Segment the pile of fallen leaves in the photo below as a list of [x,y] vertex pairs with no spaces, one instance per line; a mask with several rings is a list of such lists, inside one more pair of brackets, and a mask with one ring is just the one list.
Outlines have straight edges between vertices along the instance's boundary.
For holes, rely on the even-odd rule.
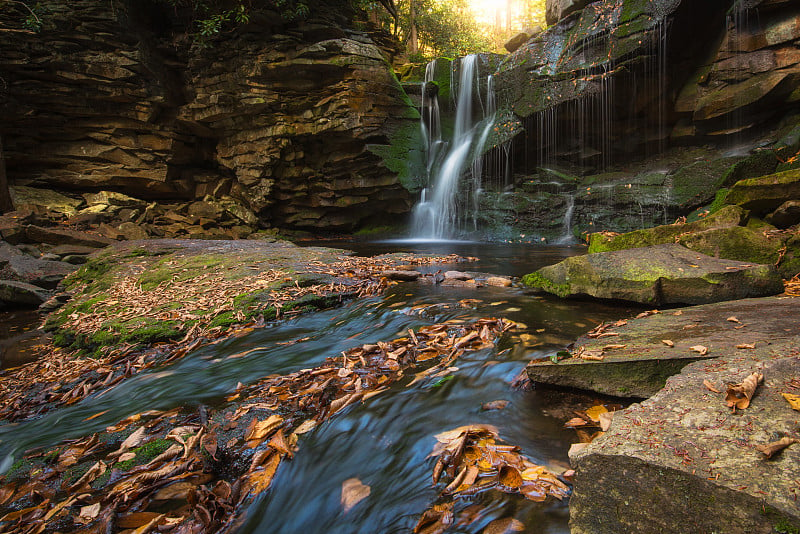
[[[431,455],[438,458],[433,471],[433,483],[438,484],[444,479],[447,483],[438,502],[425,512],[414,529],[414,533],[435,534],[444,532],[456,522],[456,515],[453,510],[456,498],[473,495],[490,490],[522,495],[529,500],[540,502],[551,496],[561,500],[569,494],[569,487],[547,468],[535,464],[521,454],[519,447],[498,442],[498,430],[490,425],[469,425],[436,435],[437,442]],[[462,525],[478,519],[479,515],[470,511],[457,521]]]
[[[145,291],[137,281],[145,266],[132,265],[130,272],[107,291],[109,298],[93,305],[91,309],[73,313],[62,327],[89,336],[105,328],[104,323],[111,319],[121,322],[130,317],[145,317],[178,322],[184,337],[180,341],[160,343],[152,347],[126,345],[109,347],[91,357],[48,344],[38,347],[39,359],[25,366],[0,372],[0,419],[14,421],[38,415],[57,407],[77,402],[89,395],[112,387],[121,381],[142,371],[174,362],[201,345],[226,337],[244,334],[264,324],[263,319],[247,319],[239,312],[238,323],[226,328],[212,325],[213,319],[223,313],[234,311],[234,298],[244,293],[264,289],[282,281],[293,280],[283,271],[269,270],[231,280],[215,271],[184,280],[177,275],[153,289]],[[325,297],[339,297],[341,301],[378,294],[395,282],[380,277],[380,272],[398,264],[415,265],[464,261],[456,255],[441,257],[422,257],[411,255],[392,255],[372,258],[346,257],[334,263],[310,262],[310,272],[336,276],[340,281],[303,287],[297,285],[272,289],[258,306],[276,308],[278,318],[295,316],[303,310],[281,311],[286,304],[310,295]],[[193,312],[199,309],[210,312],[199,315]],[[118,310],[122,303],[124,311],[122,316]],[[165,311],[164,304],[174,304]]]
[[[423,327],[391,341],[359,346],[329,358],[318,367],[280,376],[274,376],[240,389],[229,397],[230,406],[216,413],[149,412],[128,418],[102,433],[63,444],[50,451],[31,451],[24,458],[31,466],[10,473],[0,481],[0,521],[5,532],[35,534],[47,531],[112,532],[116,531],[193,533],[229,531],[235,527],[247,503],[256,495],[269,489],[280,464],[297,451],[298,436],[355,403],[362,402],[382,392],[405,376],[406,369],[422,368],[412,382],[454,371],[451,365],[462,353],[492,346],[496,338],[514,325],[502,319],[481,319],[471,323],[455,321]],[[492,469],[503,473],[502,483],[512,490],[511,469],[530,479],[536,468],[509,448],[496,444],[493,438],[469,445],[475,456],[496,464]],[[526,478],[514,489],[533,498],[540,491],[567,491],[543,472],[535,488]],[[458,462],[473,457],[465,438]]]
[[800,297],[800,273],[789,280],[784,281],[785,290],[785,294],[789,296],[796,297]]

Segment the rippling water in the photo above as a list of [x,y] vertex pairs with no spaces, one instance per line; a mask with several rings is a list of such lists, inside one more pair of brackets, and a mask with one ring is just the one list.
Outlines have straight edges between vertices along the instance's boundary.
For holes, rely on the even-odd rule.
[[[240,532],[309,533],[410,532],[420,515],[439,495],[431,485],[432,459],[427,458],[433,447],[437,433],[470,423],[488,423],[497,427],[503,440],[519,446],[533,461],[547,465],[565,464],[573,433],[562,428],[563,420],[547,413],[554,403],[570,399],[542,391],[516,391],[509,384],[529,360],[564,346],[599,322],[628,315],[629,309],[599,304],[537,297],[519,289],[483,288],[476,290],[400,283],[382,297],[358,301],[342,308],[306,315],[196,350],[171,366],[137,375],[109,391],[52,412],[39,419],[0,427],[0,453],[6,465],[24,450],[97,431],[128,416],[146,410],[198,404],[216,405],[240,383],[249,384],[268,374],[283,374],[312,366],[354,345],[392,339],[410,328],[454,318],[470,319],[488,316],[502,316],[527,325],[526,336],[506,336],[496,348],[468,354],[457,360],[454,378],[437,387],[428,381],[405,387],[410,380],[401,381],[385,393],[349,409],[302,437],[296,458],[282,465],[270,491],[252,503]],[[481,258],[477,263],[457,265],[458,269],[520,275],[573,254],[582,253],[581,249],[461,244],[447,248],[394,244],[362,245],[360,252],[368,254],[402,250],[440,254],[452,252]],[[455,528],[451,532],[479,532],[494,518],[513,516],[527,524],[529,532],[568,533],[566,504],[555,502],[533,503],[514,496],[490,492],[469,498],[486,506],[487,513],[472,525]],[[356,477],[371,488],[370,496],[344,515],[340,502],[342,481]],[[481,411],[482,403],[500,399],[511,401],[504,410]],[[461,299],[478,299],[474,309],[460,306]],[[434,305],[421,314],[412,308],[422,305]],[[277,343],[303,339],[292,346]],[[353,244],[335,243],[350,249]]]

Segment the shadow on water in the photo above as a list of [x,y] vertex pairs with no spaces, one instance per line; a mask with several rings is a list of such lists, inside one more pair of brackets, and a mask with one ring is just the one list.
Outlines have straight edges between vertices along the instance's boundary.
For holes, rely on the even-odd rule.
[[[200,348],[170,366],[136,375],[114,388],[34,420],[0,427],[0,454],[5,468],[23,451],[98,431],[128,416],[146,410],[219,403],[241,383],[248,385],[269,374],[282,374],[317,365],[327,357],[363,343],[394,339],[409,329],[445,320],[500,316],[525,324],[525,334],[507,334],[495,349],[468,354],[457,360],[453,378],[444,382],[424,381],[407,388],[410,376],[385,393],[353,407],[301,438],[297,457],[281,466],[271,490],[252,503],[240,532],[291,533],[409,532],[422,512],[435,501],[438,492],[430,485],[433,460],[429,458],[437,433],[470,423],[488,423],[498,427],[502,439],[519,446],[535,463],[564,465],[573,434],[562,429],[563,420],[546,414],[550,401],[539,391],[525,392],[512,389],[510,383],[531,359],[561,348],[600,321],[621,318],[631,310],[597,303],[573,302],[531,295],[524,290],[486,287],[478,290],[407,283],[394,286],[383,297],[363,300],[337,309],[313,313]],[[516,496],[491,492],[462,500],[460,506],[476,501],[486,506],[486,514],[471,525],[454,528],[454,532],[480,532],[493,518],[513,516],[523,521],[532,532],[568,533],[566,503],[532,503]],[[454,252],[481,257],[478,263],[460,264],[460,269],[519,274],[583,251],[563,248],[528,250],[461,243]],[[371,487],[371,495],[344,515],[340,502],[342,481],[355,477]],[[511,401],[503,411],[481,411],[482,403],[500,399]],[[372,245],[369,254],[398,251],[395,245]],[[451,251],[438,249],[423,252],[441,254]]]

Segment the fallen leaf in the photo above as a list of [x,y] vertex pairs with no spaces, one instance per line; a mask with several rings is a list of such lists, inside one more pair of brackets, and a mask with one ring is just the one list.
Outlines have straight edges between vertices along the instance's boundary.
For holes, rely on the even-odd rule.
[[690,347],[691,350],[697,352],[702,356],[702,355],[706,355],[708,352],[708,348],[702,345],[697,345]]
[[128,514],[117,516],[116,526],[122,529],[134,529],[139,528],[148,524],[155,519],[162,515],[155,512],[136,512]]
[[297,435],[303,434],[308,432],[317,426],[317,422],[312,419],[308,419],[302,423],[294,430],[294,434],[299,434]]
[[508,465],[504,465],[500,470],[498,474],[498,479],[501,484],[511,488],[517,488],[521,486],[523,482],[523,479],[519,472],[515,467]]
[[160,489],[152,498],[152,500],[159,501],[178,499],[186,499],[189,493],[197,487],[195,484],[187,481],[180,481]]
[[710,381],[706,379],[706,380],[703,381],[703,385],[710,391],[716,393],[721,393],[721,391],[714,386]]
[[731,385],[727,388],[725,401],[728,407],[735,409],[746,409],[749,405],[752,398],[759,383],[763,381],[763,374],[756,372],[744,379],[742,383]]
[[584,449],[589,446],[589,443],[575,443],[570,446],[568,453],[568,455],[570,458]]
[[666,339],[665,340],[661,340],[661,342],[669,347],[674,347],[674,342],[670,340]]
[[506,534],[514,532],[525,532],[525,525],[520,521],[514,518],[503,518],[495,520],[488,524],[481,534]]
[[600,415],[608,412],[607,408],[602,405],[596,405],[586,410],[586,415],[595,422],[600,422]]
[[571,419],[564,424],[564,427],[569,428],[573,428],[585,426],[589,424],[586,420],[580,417],[576,417]]
[[602,432],[608,431],[614,416],[614,412],[606,412],[600,414],[599,417],[600,427]]
[[800,395],[791,394],[787,393],[780,393],[787,401],[794,410],[800,411]]
[[341,502],[344,513],[348,512],[358,503],[370,495],[371,491],[370,486],[363,484],[358,478],[351,478],[344,481],[342,485]]
[[740,321],[734,316],[732,316],[725,319],[729,322],[740,323]]
[[763,453],[766,457],[768,459],[785,448],[795,443],[800,443],[800,439],[787,437],[785,437],[777,441],[764,445],[758,445],[756,448]]
[[101,505],[99,502],[92,505],[84,506],[80,508],[79,519],[85,522],[89,522],[93,520],[98,516],[101,509]]
[[254,419],[251,423],[246,434],[245,439],[249,448],[254,448],[261,444],[268,435],[282,424],[283,418],[277,414],[273,414],[266,419],[261,421]]
[[506,400],[496,400],[482,404],[482,410],[486,411],[493,410],[501,410],[505,408],[510,402]]
[[607,345],[602,347],[601,351],[609,350],[624,349],[628,345],[620,344],[610,344],[612,345]]
[[738,349],[755,349],[755,345],[754,343],[752,344],[739,344],[735,347]]

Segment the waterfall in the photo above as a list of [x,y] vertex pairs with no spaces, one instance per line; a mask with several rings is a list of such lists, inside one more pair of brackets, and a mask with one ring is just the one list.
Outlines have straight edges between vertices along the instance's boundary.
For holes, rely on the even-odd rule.
[[571,244],[575,242],[575,238],[572,234],[572,222],[575,206],[575,195],[570,193],[567,197],[567,203],[564,216],[564,221],[562,227],[561,235],[555,242],[555,244]]
[[[470,55],[460,59],[459,66],[460,74],[455,101],[456,113],[453,139],[446,143],[433,130],[440,130],[438,100],[426,98],[428,82],[433,80],[435,67],[430,63],[426,69],[426,82],[423,86],[422,132],[428,159],[428,187],[423,189],[420,200],[412,212],[412,237],[416,239],[447,239],[455,237],[458,231],[464,230],[467,222],[471,221],[474,229],[476,222],[477,196],[480,191],[480,179],[482,171],[480,160],[480,153],[494,121],[494,94],[487,95],[487,105],[482,119],[478,121],[473,120],[473,108],[474,96],[479,93],[477,85],[477,55]],[[473,180],[463,185],[461,179],[468,170]],[[489,92],[493,93],[493,83],[488,81]]]

